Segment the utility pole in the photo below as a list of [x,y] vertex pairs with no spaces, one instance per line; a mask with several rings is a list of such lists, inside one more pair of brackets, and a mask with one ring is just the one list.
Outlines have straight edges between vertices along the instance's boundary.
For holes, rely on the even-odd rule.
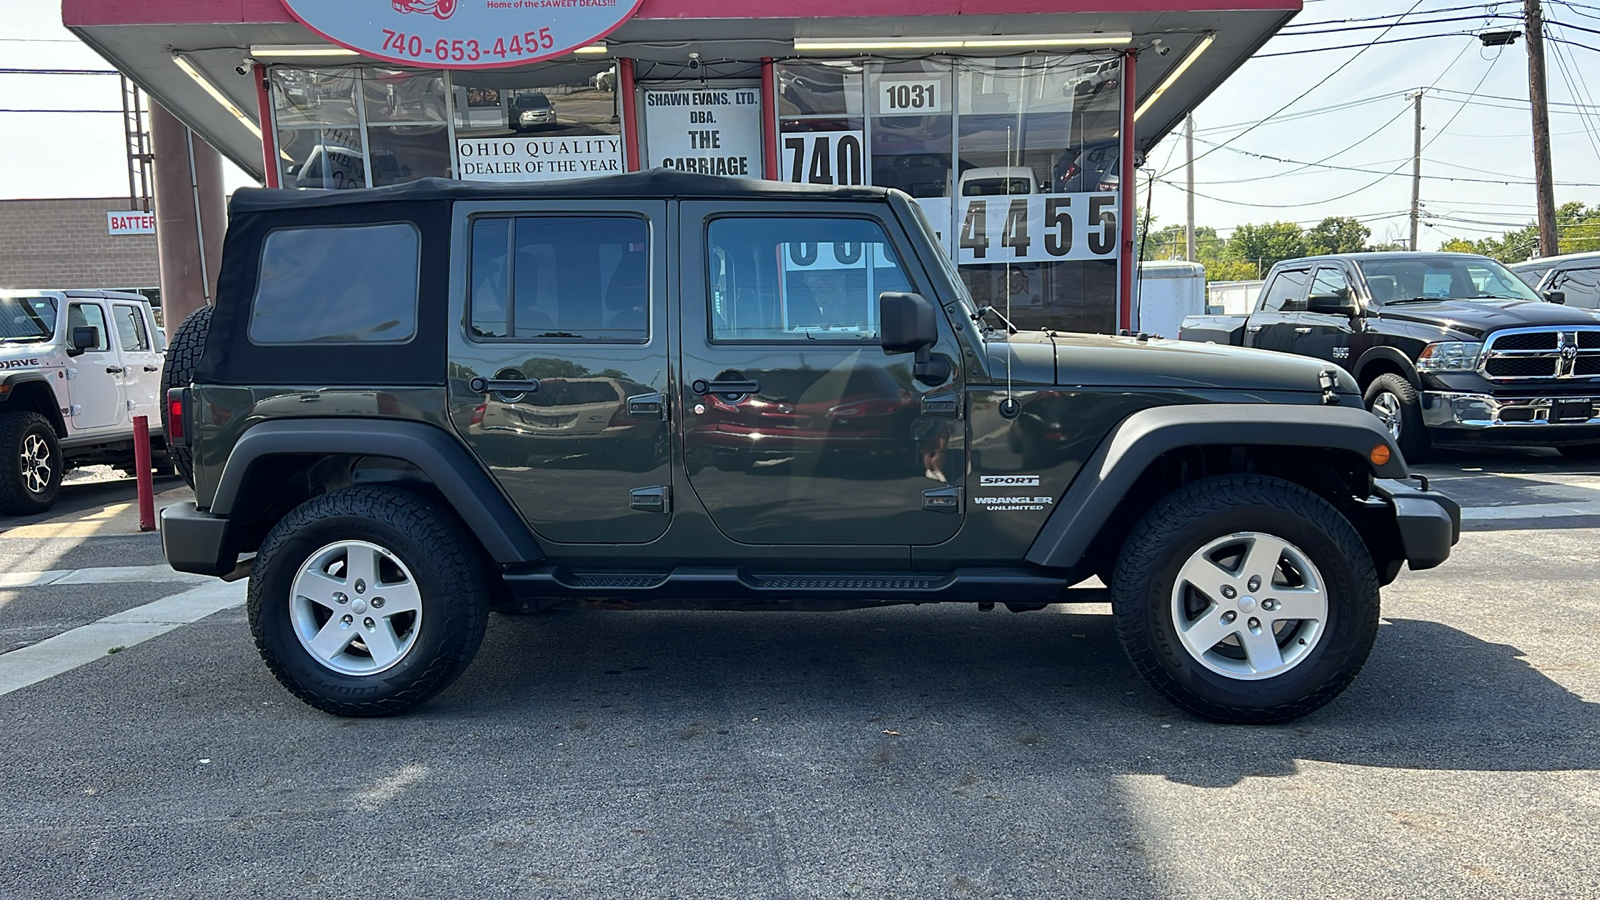
[[1414,145],[1412,193],[1410,212],[1410,231],[1409,250],[1414,251],[1418,250],[1419,215],[1420,207],[1420,186],[1422,143],[1422,105],[1423,93],[1420,89],[1414,96]]
[[1186,173],[1187,201],[1187,210],[1185,235],[1186,245],[1185,260],[1191,262],[1196,261],[1195,230],[1194,158],[1193,139],[1194,126],[1192,114],[1187,114],[1185,125]]
[[1540,0],[1524,0],[1529,76],[1529,94],[1532,111],[1532,127],[1534,151],[1534,168],[1537,196],[1540,256],[1553,256],[1559,254],[1559,246],[1553,188],[1553,176],[1550,145],[1550,133],[1543,40],[1543,26]]

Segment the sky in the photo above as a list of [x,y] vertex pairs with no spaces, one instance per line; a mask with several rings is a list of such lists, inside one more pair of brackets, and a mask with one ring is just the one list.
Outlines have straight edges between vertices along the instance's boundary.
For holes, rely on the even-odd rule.
[[[1262,55],[1433,33],[1440,38],[1249,60],[1196,111],[1196,221],[1226,235],[1238,224],[1288,220],[1310,225],[1328,215],[1355,216],[1368,224],[1376,241],[1406,238],[1414,119],[1408,94],[1425,89],[1421,246],[1427,250],[1455,237],[1476,239],[1524,226],[1535,216],[1526,52],[1523,42],[1501,48],[1483,48],[1473,32],[1521,27],[1520,22],[1487,18],[1488,12],[1520,13],[1522,1],[1468,5],[1468,0],[1420,0],[1411,18],[1435,23],[1383,33],[1377,28],[1304,36],[1280,35],[1263,47]],[[0,198],[118,196],[128,192],[121,114],[0,113]],[[1600,51],[1551,42],[1547,47],[1556,200],[1600,206],[1600,59]],[[0,0],[0,68],[107,68],[107,64],[60,26],[59,0]],[[121,109],[117,77],[0,75],[0,109]],[[1146,164],[1158,176],[1148,195],[1156,228],[1185,221],[1181,130],[1148,152]],[[1288,32],[1330,22],[1394,14],[1411,6],[1410,0],[1308,0]],[[1596,0],[1546,0],[1546,18],[1573,27],[1554,26],[1557,35],[1600,49],[1600,6]],[[244,172],[225,162],[227,189],[254,183]],[[1283,108],[1282,112],[1245,133],[1244,128]]]

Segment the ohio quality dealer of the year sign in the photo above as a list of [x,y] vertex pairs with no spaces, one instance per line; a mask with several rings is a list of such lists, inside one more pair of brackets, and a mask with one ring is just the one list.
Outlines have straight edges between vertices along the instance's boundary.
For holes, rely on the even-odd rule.
[[607,36],[631,17],[643,0],[283,0],[293,17],[333,42],[377,59],[451,69],[471,69],[524,64],[562,56]]

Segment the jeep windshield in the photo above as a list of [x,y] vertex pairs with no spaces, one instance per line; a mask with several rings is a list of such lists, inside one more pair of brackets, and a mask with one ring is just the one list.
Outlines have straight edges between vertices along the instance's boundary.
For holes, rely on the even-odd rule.
[[1503,300],[1536,301],[1540,299],[1523,281],[1499,263],[1485,258],[1452,254],[1442,254],[1435,256],[1414,256],[1357,260],[1358,264],[1376,302],[1382,304],[1447,300]]
[[49,340],[55,332],[57,310],[55,298],[45,296],[26,297],[10,296],[0,296],[0,343],[35,343]]

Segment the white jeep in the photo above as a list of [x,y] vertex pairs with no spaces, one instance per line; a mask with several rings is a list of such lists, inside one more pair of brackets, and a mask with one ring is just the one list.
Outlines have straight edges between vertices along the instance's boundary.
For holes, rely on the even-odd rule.
[[25,515],[46,511],[54,502],[65,470],[85,465],[110,464],[134,472],[134,417],[148,416],[153,463],[159,471],[170,466],[162,437],[160,382],[164,344],[147,299],[135,294],[100,291],[51,291],[0,292],[0,514]]

